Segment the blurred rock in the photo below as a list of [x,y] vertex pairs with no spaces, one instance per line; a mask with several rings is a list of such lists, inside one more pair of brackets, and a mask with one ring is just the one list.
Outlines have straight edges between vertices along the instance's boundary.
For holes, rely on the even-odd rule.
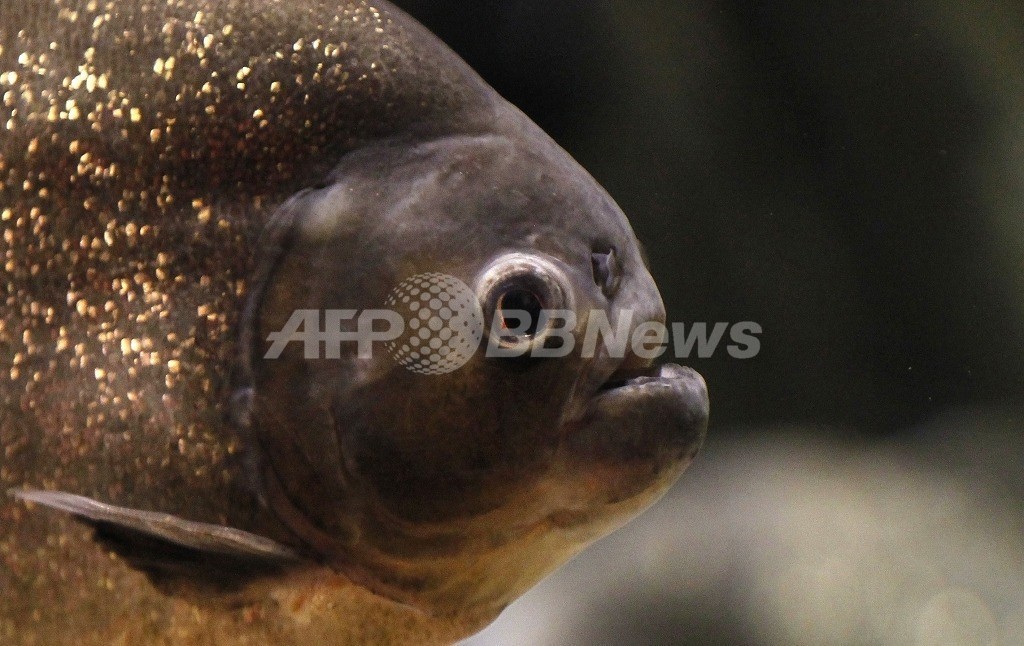
[[950,414],[908,433],[906,441],[872,445],[847,441],[840,430],[830,431],[831,438],[813,440],[797,429],[742,434],[730,439],[714,438],[674,491],[639,520],[583,554],[510,608],[497,623],[466,646],[634,644],[1024,644],[1024,440],[1022,411],[992,411]]

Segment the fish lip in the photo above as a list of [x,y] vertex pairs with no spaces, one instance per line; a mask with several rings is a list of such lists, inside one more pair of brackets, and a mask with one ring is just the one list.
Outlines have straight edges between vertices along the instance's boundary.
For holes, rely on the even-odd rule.
[[656,381],[661,378],[661,367],[650,364],[643,366],[620,366],[598,387],[595,396],[599,396],[604,393],[623,388],[642,385]]
[[656,365],[649,364],[645,366],[620,366],[600,385],[592,398],[595,403],[606,399],[637,396],[647,391],[653,392],[666,388],[673,390],[683,397],[687,405],[696,416],[706,418],[709,412],[709,399],[705,380],[698,372],[691,368],[671,363]]
[[698,449],[705,439],[710,410],[708,389],[704,378],[694,369],[671,363],[657,365],[629,362],[631,365],[620,365],[596,390],[588,403],[585,419],[591,422],[599,420],[619,420],[620,428],[650,425],[674,428],[676,435],[670,443],[682,443]]

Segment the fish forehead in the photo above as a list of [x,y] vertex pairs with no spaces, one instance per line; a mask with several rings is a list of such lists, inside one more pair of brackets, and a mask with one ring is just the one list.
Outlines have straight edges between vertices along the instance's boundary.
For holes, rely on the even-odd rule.
[[[387,276],[382,287],[389,288],[419,271],[453,270],[469,282],[499,254],[515,251],[547,253],[585,271],[587,282],[591,282],[591,251],[616,246],[625,262],[641,264],[635,236],[624,214],[601,186],[581,166],[545,134],[519,114],[510,114],[506,128],[490,135],[449,137],[427,142],[398,154],[389,148],[361,152],[344,161],[335,174],[339,182],[320,193],[296,227],[306,241],[348,246],[344,257],[325,251],[333,260],[360,267],[374,258],[386,258],[397,267],[395,275]],[[402,255],[412,257],[408,264],[401,261]]]

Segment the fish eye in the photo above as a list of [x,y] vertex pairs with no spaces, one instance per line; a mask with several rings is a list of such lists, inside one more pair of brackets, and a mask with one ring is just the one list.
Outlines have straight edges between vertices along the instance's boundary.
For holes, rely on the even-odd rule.
[[515,253],[499,258],[485,270],[479,282],[477,291],[484,311],[488,332],[498,337],[494,340],[504,349],[528,350],[543,346],[554,323],[552,316],[555,312],[570,308],[567,296],[566,280],[554,262],[540,256]]

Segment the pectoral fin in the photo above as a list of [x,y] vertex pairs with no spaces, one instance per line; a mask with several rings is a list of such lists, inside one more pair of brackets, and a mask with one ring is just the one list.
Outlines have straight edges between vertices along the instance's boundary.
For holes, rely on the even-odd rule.
[[114,506],[88,498],[63,492],[34,490],[10,490],[10,494],[18,499],[72,514],[75,518],[95,528],[95,539],[122,557],[132,566],[148,574],[155,583],[165,583],[184,578],[195,584],[208,584],[221,589],[234,589],[250,579],[277,575],[301,563],[303,558],[292,549],[267,538],[229,527],[185,520],[168,514]]

